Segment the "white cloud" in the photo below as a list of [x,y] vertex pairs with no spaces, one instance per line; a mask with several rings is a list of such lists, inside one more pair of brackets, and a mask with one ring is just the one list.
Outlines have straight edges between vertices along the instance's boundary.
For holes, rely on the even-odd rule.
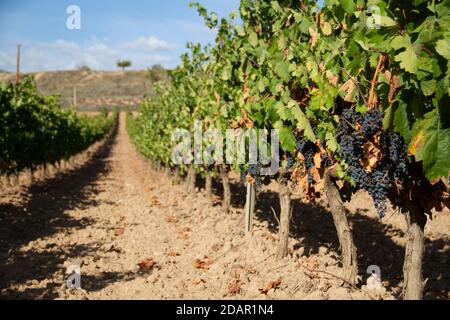
[[168,51],[172,50],[176,48],[176,45],[170,44],[169,43],[154,36],[146,37],[142,36],[130,42],[125,43],[123,46],[124,48],[129,49],[149,51]]
[[[153,37],[147,38],[141,37],[136,40],[142,39],[147,40],[143,42],[139,40],[146,45],[146,50],[142,50],[141,46],[126,46],[125,44],[111,45],[105,40],[92,39],[83,45],[73,42],[62,40],[57,40],[53,42],[24,42],[22,47],[21,56],[21,69],[25,72],[37,71],[66,70],[74,69],[78,65],[84,64],[94,69],[101,70],[117,70],[116,61],[120,59],[127,59],[132,60],[132,69],[142,69],[147,68],[154,64],[158,63],[167,65],[175,60],[171,57],[160,54],[152,54],[148,52],[151,48],[162,50],[164,48],[173,48],[168,43]],[[0,48],[0,69],[11,71],[15,70],[15,52],[8,52]],[[135,41],[135,45],[141,43]]]
[[211,29],[207,27],[204,23],[198,23],[187,20],[173,20],[173,23],[180,28],[185,32],[198,35],[199,34],[209,35],[213,35],[217,33],[217,29],[215,28]]
[[132,60],[134,65],[136,66],[140,66],[140,68],[138,69],[147,68],[155,64],[162,64],[164,65],[173,61],[173,59],[169,57],[162,55],[154,54],[156,55],[140,55],[132,56],[131,59]]

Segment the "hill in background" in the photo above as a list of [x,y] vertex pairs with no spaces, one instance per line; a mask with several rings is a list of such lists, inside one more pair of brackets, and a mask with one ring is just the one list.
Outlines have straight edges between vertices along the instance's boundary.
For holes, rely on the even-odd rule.
[[[97,110],[101,107],[127,106],[131,107],[135,107],[139,105],[145,96],[150,96],[154,94],[153,84],[155,80],[168,79],[167,73],[163,70],[153,68],[152,70],[134,71],[102,71],[80,70],[30,73],[35,79],[39,92],[45,95],[56,94],[61,94],[61,103],[64,107],[75,106],[80,110],[87,111],[92,111]],[[0,82],[15,81],[15,73],[8,73],[2,72],[0,75]]]

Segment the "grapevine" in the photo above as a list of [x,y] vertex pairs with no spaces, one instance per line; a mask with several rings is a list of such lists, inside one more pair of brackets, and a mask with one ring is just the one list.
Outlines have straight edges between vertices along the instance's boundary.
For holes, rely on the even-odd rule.
[[[218,30],[215,46],[205,48],[189,44],[190,53],[182,56],[182,63],[172,74],[172,84],[160,89],[158,98],[144,101],[138,118],[130,120],[130,133],[139,150],[154,161],[160,161],[171,168],[170,151],[174,145],[169,136],[175,128],[192,129],[194,120],[203,120],[203,129],[215,128],[224,133],[228,128],[236,131],[254,128],[267,130],[276,129],[279,135],[283,176],[272,176],[281,183],[285,214],[289,209],[286,177],[302,188],[308,202],[325,193],[330,197],[342,197],[361,189],[369,192],[380,219],[385,215],[390,202],[403,210],[412,227],[410,239],[417,238],[422,244],[425,215],[448,205],[448,195],[441,179],[448,176],[450,169],[450,116],[448,109],[450,93],[449,6],[447,1],[419,1],[407,3],[376,1],[380,17],[379,25],[374,25],[370,4],[363,0],[324,1],[323,7],[318,8],[316,1],[273,1],[241,0],[240,13],[241,23],[236,22],[236,15],[221,19],[198,4],[193,4],[204,18],[207,26]],[[234,163],[226,167],[241,173],[243,180],[261,184],[258,173],[261,165]],[[354,246],[347,236],[350,231],[342,210],[336,210],[336,219],[345,224],[341,238]],[[421,291],[405,282],[406,298],[421,297]],[[405,255],[405,279],[410,273],[410,256]],[[207,169],[201,166],[196,166],[198,173]],[[289,229],[284,226],[283,232],[286,237]],[[346,264],[355,268],[354,260]],[[338,185],[339,193],[332,192]],[[288,215],[281,220],[290,221]],[[353,271],[346,275],[353,277]]]
[[60,107],[56,96],[50,96],[46,97],[39,94],[31,77],[26,77],[18,84],[4,84],[0,89],[0,99],[1,103],[0,116],[0,173],[7,174],[17,174],[21,171],[28,168],[32,169],[44,164],[53,164],[61,160],[65,160],[82,151],[103,137],[112,128],[116,115],[112,117],[98,116],[91,118],[84,116],[78,116],[74,110],[64,110]]

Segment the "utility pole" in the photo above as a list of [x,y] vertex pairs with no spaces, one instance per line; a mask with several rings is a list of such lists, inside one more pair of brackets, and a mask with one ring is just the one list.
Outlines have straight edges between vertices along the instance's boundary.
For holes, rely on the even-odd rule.
[[17,45],[16,62],[16,83],[18,84],[20,81],[20,53],[21,45],[19,44]]
[[77,106],[77,90],[75,85],[73,88],[73,104],[76,109]]

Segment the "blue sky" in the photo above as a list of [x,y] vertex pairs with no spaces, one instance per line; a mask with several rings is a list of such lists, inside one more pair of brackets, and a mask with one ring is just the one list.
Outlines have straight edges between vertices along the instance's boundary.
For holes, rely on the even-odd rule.
[[[190,0],[138,0],[118,1],[96,0],[0,0],[0,69],[11,71],[15,70],[15,50],[18,43],[22,43],[22,71],[27,72],[46,70],[70,70],[81,64],[85,64],[94,69],[103,70],[116,70],[116,59],[129,59],[133,61],[133,69],[142,69],[158,63],[171,68],[178,64],[180,54],[185,51],[185,44],[190,41],[205,44],[214,40],[214,32],[206,28],[195,10],[188,7]],[[239,8],[239,0],[198,0],[208,9],[216,12],[221,16],[226,16]],[[69,16],[66,12],[68,5],[78,5],[81,10],[81,30],[67,30],[66,21]]]

